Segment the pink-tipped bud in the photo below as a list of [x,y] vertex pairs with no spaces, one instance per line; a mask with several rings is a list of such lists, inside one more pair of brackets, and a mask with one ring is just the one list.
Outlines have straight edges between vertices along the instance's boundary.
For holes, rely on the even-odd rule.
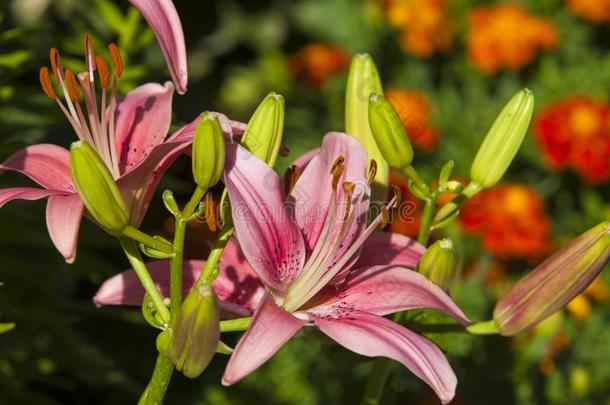
[[500,333],[505,336],[514,335],[529,329],[559,310],[589,286],[610,260],[610,222],[606,221],[586,232],[556,252],[530,273],[516,283],[500,300],[497,304],[494,311],[494,319],[498,326]]

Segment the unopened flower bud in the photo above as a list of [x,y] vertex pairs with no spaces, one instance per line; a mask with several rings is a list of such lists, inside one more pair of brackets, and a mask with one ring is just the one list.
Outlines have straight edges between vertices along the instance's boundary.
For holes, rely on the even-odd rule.
[[457,267],[457,253],[453,242],[449,239],[442,239],[432,244],[427,250],[421,259],[418,266],[419,272],[433,282],[446,291],[456,275]]
[[532,327],[562,308],[589,286],[610,260],[610,222],[606,221],[586,232],[553,254],[535,269],[512,286],[496,305],[494,312],[494,318],[502,335],[514,335]]
[[216,184],[221,178],[225,160],[225,149],[223,133],[219,121],[217,117],[204,112],[196,129],[193,141],[192,150],[192,168],[194,180],[198,187],[205,191]]
[[94,220],[111,234],[118,236],[129,224],[129,218],[127,206],[121,193],[109,170],[98,154],[87,142],[78,141],[71,144],[70,152],[70,169],[72,178],[83,203]]
[[184,301],[177,317],[167,353],[168,357],[178,370],[191,379],[201,374],[214,356],[220,337],[219,310],[215,294],[211,286],[205,284],[191,290]]
[[524,89],[519,92],[505,105],[486,136],[471,166],[471,180],[482,188],[488,188],[496,184],[504,174],[514,158],[522,143],[530,123],[534,108],[534,96],[528,89]]
[[399,169],[403,169],[411,165],[413,158],[413,150],[408,136],[404,126],[398,115],[392,106],[386,100],[382,95],[373,93],[369,99],[368,116],[371,130],[377,145],[381,153],[390,166]]
[[256,156],[263,160],[272,168],[275,163],[281,146],[284,123],[284,99],[281,95],[271,92],[265,98],[258,107],[248,123],[247,127],[241,140],[241,144]]
[[385,201],[389,179],[389,171],[388,164],[384,158],[373,136],[369,122],[369,99],[372,94],[384,94],[380,78],[374,62],[369,54],[357,54],[352,60],[347,82],[345,113],[345,123],[346,133],[360,140],[368,154],[368,158],[377,162],[377,171],[374,184],[374,198]]

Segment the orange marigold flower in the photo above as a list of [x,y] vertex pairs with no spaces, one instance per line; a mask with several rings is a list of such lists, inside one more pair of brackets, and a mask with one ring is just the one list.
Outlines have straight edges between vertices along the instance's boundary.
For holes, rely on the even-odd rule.
[[543,152],[545,161],[554,169],[560,169],[569,167],[575,170],[589,183],[599,183],[610,180],[610,105],[581,96],[575,96],[548,106],[539,114],[535,121],[535,136]]
[[323,43],[313,43],[304,47],[295,54],[289,58],[288,65],[290,71],[295,78],[303,81],[312,88],[319,88],[332,75],[345,71],[348,66],[350,56],[346,51],[339,47]]
[[569,11],[575,15],[583,18],[597,24],[610,21],[610,0],[566,0]]
[[536,191],[525,185],[505,183],[481,192],[465,203],[461,210],[460,220],[465,233],[478,236],[482,239],[484,249],[501,259],[520,258],[538,262],[550,249],[550,220],[546,213],[543,199]]
[[401,33],[399,43],[406,52],[422,58],[430,57],[438,50],[445,52],[451,48],[454,34],[451,21],[448,14],[447,0],[386,0],[386,18],[389,23],[400,29]]
[[488,73],[494,73],[503,68],[518,69],[528,64],[535,59],[539,51],[553,49],[558,42],[555,26],[548,20],[536,17],[531,14],[524,8],[515,4],[502,4],[497,6],[482,6],[473,8],[469,14],[469,30],[467,44],[470,59],[481,71]]
[[388,101],[398,113],[401,120],[413,145],[421,151],[431,151],[438,145],[440,138],[440,133],[429,125],[431,114],[431,108],[430,103],[426,95],[423,92],[398,89],[393,88],[385,91],[385,96]]

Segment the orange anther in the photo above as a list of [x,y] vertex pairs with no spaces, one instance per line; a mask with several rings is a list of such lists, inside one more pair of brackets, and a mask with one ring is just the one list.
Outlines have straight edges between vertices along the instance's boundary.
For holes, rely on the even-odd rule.
[[119,48],[113,43],[108,44],[108,48],[116,77],[120,78],[123,72],[123,62],[121,54]]
[[105,60],[100,55],[96,55],[95,58],[101,85],[102,88],[106,88],[109,86],[109,82],[110,74],[108,66]]
[[287,195],[292,191],[295,185],[301,174],[300,168],[295,165],[292,165],[286,170],[284,178],[285,191]]
[[334,162],[331,169],[331,175],[333,176],[332,183],[333,190],[337,190],[338,183],[340,178],[344,172],[345,168],[345,159],[343,156],[339,156]]
[[93,71],[97,70],[96,69],[96,63],[95,52],[91,37],[88,33],[85,36],[85,58],[87,66],[87,67],[91,66]]
[[377,162],[373,159],[371,159],[369,168],[368,177],[368,183],[371,184],[372,184],[376,176],[377,170]]
[[213,232],[216,232],[218,229],[217,206],[213,198],[211,193],[207,193],[204,199],[205,209],[204,214],[205,220],[209,229]]
[[48,97],[52,99],[56,99],[57,97],[56,93],[50,78],[49,71],[47,67],[41,67],[39,75],[40,83],[42,88],[44,92]]
[[50,59],[52,70],[56,80],[58,80],[59,74],[58,68],[61,64],[60,57],[59,53],[57,49],[53,47],[53,48],[50,49]]
[[69,98],[73,101],[79,101],[80,97],[80,93],[77,80],[74,74],[71,70],[67,69],[65,71],[65,79],[67,86]]

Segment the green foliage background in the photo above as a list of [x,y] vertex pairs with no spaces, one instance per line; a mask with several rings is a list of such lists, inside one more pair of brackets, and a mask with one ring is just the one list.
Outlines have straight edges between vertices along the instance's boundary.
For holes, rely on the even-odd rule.
[[[458,24],[457,45],[451,54],[424,61],[406,55],[397,45],[396,32],[384,23],[378,2],[349,0],[265,0],[199,1],[175,0],[186,32],[190,75],[189,93],[175,99],[175,125],[187,122],[203,110],[218,110],[244,122],[266,92],[273,90],[286,96],[286,143],[292,151],[291,158],[281,159],[278,170],[282,171],[293,157],[318,145],[325,131],[343,129],[343,94],[345,75],[337,75],[317,91],[293,82],[286,68],[286,57],[311,41],[333,42],[352,52],[370,52],[377,62],[385,85],[420,89],[430,95],[434,108],[434,125],[443,131],[444,143],[435,153],[417,156],[416,166],[430,179],[448,158],[456,161],[456,174],[465,176],[481,138],[506,100],[523,85],[535,91],[538,107],[569,93],[584,93],[606,100],[610,86],[609,26],[593,26],[567,13],[560,0],[522,1],[532,12],[549,17],[559,29],[560,45],[556,51],[544,54],[523,71],[484,76],[466,61],[463,43],[466,27]],[[143,322],[138,309],[96,308],[90,300],[100,282],[128,266],[113,239],[84,221],[77,262],[69,267],[55,251],[45,233],[44,202],[15,202],[0,210],[0,322],[16,322],[16,329],[0,335],[0,404],[135,403],[147,381],[155,360],[154,331]],[[94,36],[98,49],[111,40],[119,43],[128,66],[120,87],[123,92],[145,81],[167,78],[166,69],[153,36],[136,11],[121,0],[67,0],[39,1],[40,8],[23,9],[34,1],[0,2],[0,159],[32,142],[51,142],[67,146],[74,136],[57,108],[38,88],[38,67],[48,64],[49,47],[58,46],[70,67],[81,67],[82,38],[87,31]],[[610,306],[599,304],[585,325],[561,316],[550,328],[563,328],[574,344],[558,359],[555,371],[545,378],[538,369],[553,332],[539,334],[517,349],[511,339],[429,335],[446,350],[460,380],[456,403],[481,404],[610,404]],[[193,404],[346,404],[358,402],[371,360],[351,354],[312,331],[293,340],[264,367],[235,387],[223,388],[219,381],[227,359],[219,355],[205,373],[194,382],[176,374],[168,395],[168,403]],[[549,173],[542,164],[537,149],[529,138],[507,178],[534,186],[546,199],[556,239],[571,237],[610,216],[609,186],[587,187],[571,173]],[[465,258],[479,258],[475,276],[457,284],[451,293],[472,319],[488,319],[494,303],[494,291],[487,291],[483,279],[492,258],[456,228],[448,230],[462,248]],[[384,401],[388,403],[436,403],[431,391],[402,367],[396,367]],[[162,184],[185,198],[191,186],[187,159],[183,159]],[[165,215],[156,203],[147,217],[146,229],[159,231]],[[485,1],[455,0],[452,17],[461,22],[469,8]],[[27,184],[20,176],[2,175],[2,186]]]

